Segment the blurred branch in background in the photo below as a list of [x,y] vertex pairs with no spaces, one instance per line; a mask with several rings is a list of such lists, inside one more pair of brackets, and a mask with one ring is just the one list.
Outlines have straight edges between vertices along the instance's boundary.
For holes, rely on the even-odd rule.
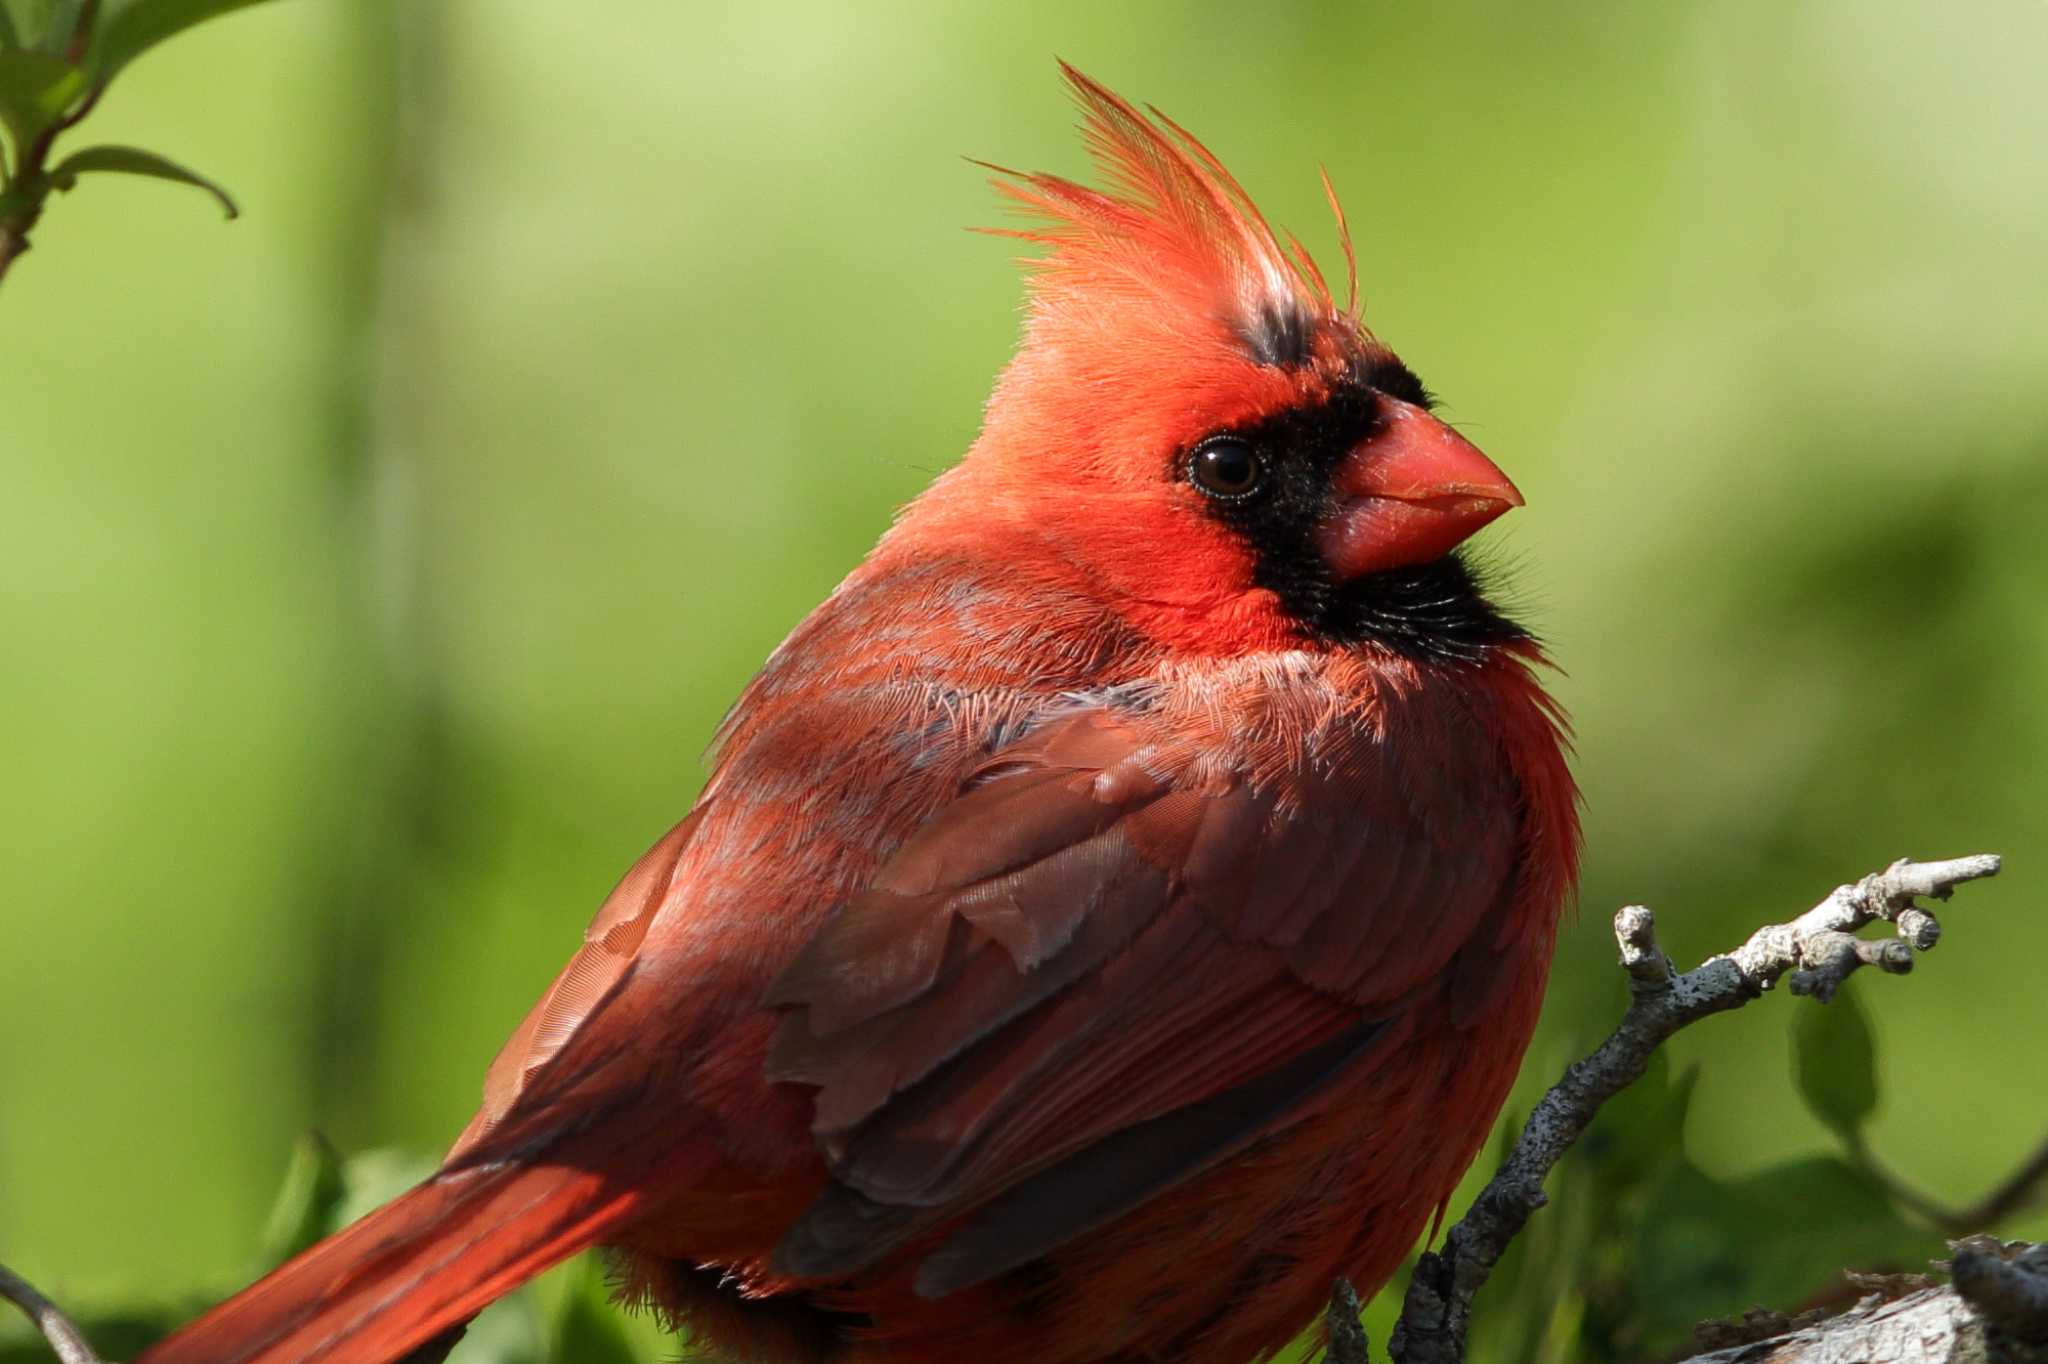
[[2048,1178],[2048,1138],[2043,1141],[2014,1171],[1980,1198],[1964,1206],[1952,1208],[1931,1199],[1884,1166],[1871,1151],[1860,1130],[1849,1139],[1849,1150],[1859,1166],[1897,1200],[1947,1235],[1962,1237],[1996,1225],[2016,1214],[2040,1206]]
[[[1474,1298],[1532,1214],[1547,1202],[1542,1181],[1584,1133],[1602,1106],[1645,1074],[1657,1049],[1683,1027],[1758,999],[1782,977],[1792,991],[1828,1003],[1851,974],[1867,964],[1898,975],[1911,970],[1915,951],[1929,951],[1940,939],[1940,925],[1915,899],[1948,899],[1957,885],[1998,873],[1998,857],[1982,855],[1929,863],[1898,860],[1887,869],[1838,888],[1814,908],[1790,921],[1758,928],[1742,946],[1679,975],[1657,942],[1653,914],[1642,906],[1627,906],[1615,916],[1614,930],[1629,979],[1630,1001],[1620,1026],[1591,1055],[1573,1065],[1536,1106],[1505,1162],[1447,1237],[1443,1250],[1420,1256],[1388,1348],[1396,1364],[1463,1364]],[[1853,1134],[1876,1101],[1866,1046],[1841,1077],[1817,1060],[1807,1087],[1827,1121]],[[1362,1332],[1332,1332],[1331,1357],[1335,1364],[1370,1364]],[[1348,1284],[1339,1283],[1333,1293],[1330,1320],[1357,1319],[1357,1299]],[[1895,925],[1894,938],[1863,940],[1856,933],[1877,920]]]
[[36,1289],[0,1264],[0,1296],[20,1307],[42,1334],[62,1364],[103,1364],[72,1321]]
[[55,141],[88,116],[116,74],[144,51],[194,24],[259,0],[15,0],[0,0],[0,129],[7,143],[0,169],[0,278],[27,249],[50,192],[72,190],[81,175],[100,172],[139,175],[192,185],[212,195],[230,219],[238,215],[234,201],[218,184],[158,153],[130,146],[104,145],[82,149],[51,165]]

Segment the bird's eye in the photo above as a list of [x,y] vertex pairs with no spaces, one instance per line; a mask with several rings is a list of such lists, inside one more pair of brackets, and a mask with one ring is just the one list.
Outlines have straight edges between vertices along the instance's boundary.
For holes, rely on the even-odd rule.
[[1245,441],[1231,437],[1218,437],[1203,442],[1189,455],[1188,476],[1198,489],[1213,498],[1225,500],[1241,500],[1258,491],[1265,479],[1265,462],[1256,449]]

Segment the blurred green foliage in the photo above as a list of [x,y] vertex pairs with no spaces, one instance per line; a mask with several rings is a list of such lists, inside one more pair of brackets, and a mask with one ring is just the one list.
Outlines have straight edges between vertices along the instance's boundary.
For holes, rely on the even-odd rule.
[[[1939,1246],[1873,1182],[1865,1148],[1938,1201],[1969,1202],[2048,1130],[2048,1105],[2011,1058],[2048,1026],[2026,914],[2048,842],[2048,540],[2031,525],[2048,492],[2047,96],[2038,77],[2048,9],[2030,0],[1532,6],[1279,4],[613,6],[599,25],[574,7],[298,0],[184,32],[123,74],[92,115],[89,140],[177,148],[237,190],[241,222],[116,176],[52,205],[0,297],[0,1124],[0,1257],[85,1315],[115,1357],[364,1201],[397,1186],[461,1127],[485,1065],[619,871],[688,804],[715,718],[767,652],[974,433],[980,399],[1014,338],[1018,286],[1001,247],[958,229],[1001,219],[964,155],[1082,174],[1055,52],[1203,134],[1276,219],[1332,252],[1313,166],[1327,163],[1358,234],[1368,315],[1530,497],[1497,542],[1562,667],[1587,801],[1586,912],[1567,934],[1516,1110],[1620,1014],[1607,915],[1624,900],[1655,905],[1669,950],[1695,960],[1898,855],[2002,851],[2009,871],[1950,908],[1947,939],[1908,981],[1862,977],[1831,1007],[1775,999],[1690,1031],[1566,1162],[1477,1324],[1486,1360],[1639,1359],[1674,1347],[1693,1317],[1808,1300],[1846,1263],[1910,1265]],[[459,1360],[657,1358],[646,1323],[615,1340],[595,1269],[573,1265],[481,1320]],[[307,1128],[342,1150],[416,1154],[299,1165],[266,1234],[266,1207]],[[1399,1294],[1367,1312],[1382,1342]]]

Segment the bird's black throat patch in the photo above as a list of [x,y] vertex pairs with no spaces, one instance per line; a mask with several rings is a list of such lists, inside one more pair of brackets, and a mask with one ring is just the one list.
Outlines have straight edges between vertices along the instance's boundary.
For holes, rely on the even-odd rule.
[[[1335,644],[1374,642],[1407,656],[1429,659],[1477,661],[1493,646],[1529,638],[1525,630],[1500,612],[1487,598],[1481,579],[1457,550],[1429,563],[1373,573],[1343,584],[1336,581],[1314,543],[1315,528],[1331,511],[1330,477],[1343,456],[1375,429],[1379,394],[1426,406],[1432,401],[1419,379],[1396,360],[1359,366],[1320,403],[1279,413],[1254,425],[1217,432],[1249,442],[1266,461],[1266,481],[1257,493],[1244,499],[1207,501],[1208,510],[1248,542],[1255,556],[1254,582],[1276,594],[1283,608],[1317,638]],[[1188,453],[1177,454],[1176,477],[1184,477]]]

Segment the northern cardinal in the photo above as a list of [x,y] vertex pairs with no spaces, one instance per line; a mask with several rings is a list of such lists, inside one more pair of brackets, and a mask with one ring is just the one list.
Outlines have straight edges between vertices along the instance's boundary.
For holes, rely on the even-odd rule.
[[434,1176],[151,1348],[139,1364],[376,1364],[434,1356],[489,1301],[586,1246],[614,1247],[628,1288],[719,1358],[857,1364],[1240,1364],[1278,1349],[1316,1316],[1336,1276],[1382,1286],[1480,1147],[1530,1036],[1577,859],[1576,797],[1537,644],[1490,600],[1457,546],[1522,499],[1500,469],[1432,414],[1428,390],[1357,318],[1355,280],[1342,308],[1298,241],[1283,247],[1236,181],[1192,135],[1067,68],[1107,188],[997,169],[1001,191],[1038,218],[1029,321],[970,453],[903,512],[873,552],[770,658],[719,730],[714,771],[693,810],[623,877],[562,972],[489,1069],[483,1106]]

